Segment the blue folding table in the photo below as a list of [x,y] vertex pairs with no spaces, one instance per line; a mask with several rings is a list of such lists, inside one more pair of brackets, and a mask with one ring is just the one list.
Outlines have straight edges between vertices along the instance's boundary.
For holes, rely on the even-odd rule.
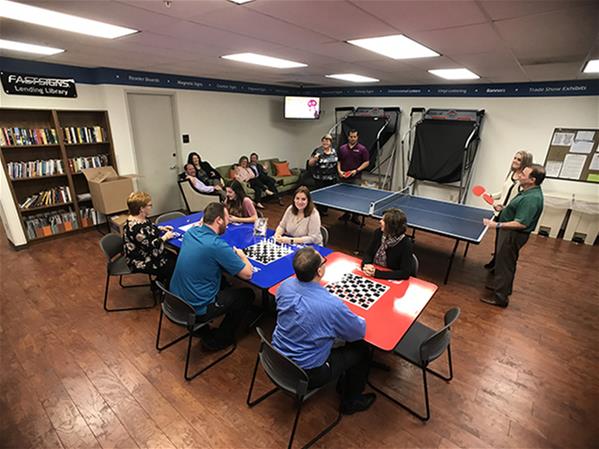
[[[351,184],[341,183],[311,192],[312,198],[316,204],[347,212],[358,214],[364,217],[382,218],[385,211],[390,208],[399,208],[406,213],[409,227],[414,230],[420,230],[455,239],[455,243],[449,261],[445,276],[444,283],[447,283],[455,254],[460,241],[466,242],[465,257],[470,243],[479,244],[487,231],[487,227],[483,225],[483,218],[493,218],[493,211],[461,204],[410,195],[400,192],[393,192],[359,186]],[[363,218],[360,230],[364,223]]]

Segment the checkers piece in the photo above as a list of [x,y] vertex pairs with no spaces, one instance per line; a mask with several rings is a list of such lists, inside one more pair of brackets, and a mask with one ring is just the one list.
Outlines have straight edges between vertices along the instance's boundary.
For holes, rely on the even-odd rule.
[[324,286],[329,292],[343,300],[351,303],[367,310],[388,291],[390,287],[372,280],[350,273],[345,273],[341,280],[329,283]]

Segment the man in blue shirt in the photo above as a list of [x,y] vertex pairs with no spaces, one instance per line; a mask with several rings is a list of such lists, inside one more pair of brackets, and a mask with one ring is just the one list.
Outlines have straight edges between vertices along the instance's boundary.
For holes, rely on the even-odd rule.
[[224,318],[218,329],[202,336],[202,344],[206,350],[220,350],[234,343],[234,334],[255,297],[251,288],[228,288],[221,291],[221,279],[223,270],[231,275],[235,275],[247,281],[252,278],[253,268],[244,252],[228,245],[220,236],[225,232],[229,219],[228,212],[222,203],[211,203],[204,209],[203,225],[193,227],[185,233],[170,286],[171,291],[192,305],[203,320],[207,321],[226,313]]
[[[325,260],[311,246],[298,250],[292,262],[297,278],[290,278],[282,283],[276,295],[276,300],[278,316],[272,342],[274,347],[305,370],[309,377],[309,387],[313,388],[323,385],[345,373],[342,386],[343,396],[341,409],[344,414],[350,414],[368,409],[376,398],[374,393],[363,394],[369,371],[370,353],[368,344],[361,340],[365,336],[366,326],[364,319],[356,315],[338,298],[331,294],[319,284],[325,270],[324,266]],[[342,347],[333,349],[333,344],[336,338],[351,342]]]

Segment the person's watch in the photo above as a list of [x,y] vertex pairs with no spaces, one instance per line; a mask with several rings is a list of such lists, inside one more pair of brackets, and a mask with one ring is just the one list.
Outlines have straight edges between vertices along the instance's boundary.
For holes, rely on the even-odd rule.
[[294,245],[292,244],[294,244],[294,240],[292,237],[290,240],[290,244]]
[[501,222],[497,222],[496,228],[498,229],[501,228]]

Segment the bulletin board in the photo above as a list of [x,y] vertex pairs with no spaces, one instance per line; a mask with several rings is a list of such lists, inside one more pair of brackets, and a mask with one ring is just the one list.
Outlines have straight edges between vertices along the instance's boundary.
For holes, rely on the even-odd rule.
[[544,165],[547,178],[595,183],[599,183],[599,129],[589,129],[555,128],[550,143]]

